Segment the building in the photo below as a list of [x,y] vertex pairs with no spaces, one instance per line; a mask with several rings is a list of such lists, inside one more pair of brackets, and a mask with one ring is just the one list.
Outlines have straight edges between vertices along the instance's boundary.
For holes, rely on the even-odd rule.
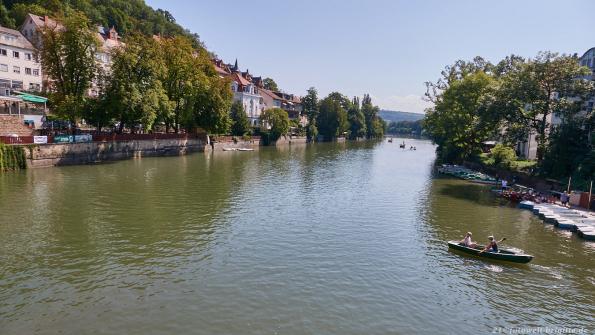
[[[537,159],[537,146],[536,133],[532,131],[528,136],[526,141],[520,142],[517,145],[517,154],[522,157],[528,159]],[[585,52],[578,60],[580,65],[588,67],[592,72],[583,78],[588,80],[595,81],[595,46]],[[558,115],[552,114],[548,116],[547,121],[551,128],[561,124],[562,120]],[[593,109],[595,102],[595,96],[591,96],[585,103],[583,107],[585,112]],[[553,93],[556,95],[557,98],[557,93]]]
[[290,120],[296,120],[303,126],[307,126],[307,119],[302,113],[303,108],[302,107],[301,98],[296,96],[292,94],[288,94],[283,92],[275,92],[265,89],[261,87],[259,90],[263,98],[264,110],[272,108],[281,108],[287,112]]
[[[584,78],[592,81],[595,81],[595,46],[585,52],[579,59],[579,65],[588,67],[592,72],[588,75]],[[591,110],[594,108],[595,100],[595,96],[591,96],[589,100],[587,100],[584,106],[586,110]]]
[[3,131],[9,131],[9,124],[21,124],[13,129],[15,134],[22,133],[17,129],[25,126],[31,129],[38,129],[42,127],[45,117],[47,99],[26,92],[39,92],[42,88],[42,73],[40,64],[35,56],[35,47],[18,31],[0,26],[0,114],[5,114],[4,118],[19,119],[14,122],[7,122]]
[[[111,54],[114,49],[124,45],[121,41],[119,35],[114,27],[107,29],[98,25],[96,35],[99,42],[99,47],[94,54],[101,71],[105,74],[110,72],[112,61]],[[55,20],[47,16],[41,16],[29,13],[26,17],[20,29],[21,33],[37,48],[41,48],[41,40],[38,33],[45,27],[49,27],[63,30],[63,26]],[[88,93],[89,96],[96,97],[100,92],[101,80],[101,76],[98,76],[92,83]],[[47,83],[47,77],[43,81]]]
[[[121,41],[118,33],[114,27],[113,27],[108,30],[101,26],[97,26],[97,38],[100,42],[100,46],[98,50],[96,50],[95,57],[99,66],[100,70],[103,74],[107,74],[111,71],[112,59],[112,52],[116,49],[124,45]],[[94,97],[98,96],[101,90],[101,78],[96,78],[92,83],[89,93],[90,96]]]
[[231,79],[231,88],[234,95],[233,100],[241,102],[246,113],[251,126],[255,127],[259,126],[260,119],[263,109],[263,98],[260,94],[260,89],[253,81],[261,81],[259,77],[253,77],[248,70],[244,72],[240,71],[236,60],[234,65],[224,63],[218,59],[214,59],[213,62],[217,73],[223,78],[227,77]]
[[19,31],[2,27],[0,29],[0,96],[9,96],[13,95],[13,91],[24,91],[37,92],[41,91],[42,85],[42,77],[41,66],[35,56],[35,48]]

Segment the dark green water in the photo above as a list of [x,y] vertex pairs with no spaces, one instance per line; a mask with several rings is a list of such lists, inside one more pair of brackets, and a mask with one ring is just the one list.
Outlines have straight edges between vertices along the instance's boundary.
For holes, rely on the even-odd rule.
[[[0,334],[381,334],[490,333],[497,328],[564,327],[595,332],[595,245],[541,223],[530,214],[492,197],[485,187],[433,176],[434,147],[428,142],[408,140],[418,151],[400,150],[397,144],[327,144],[246,152],[221,152],[180,157],[133,160],[102,165],[40,169],[0,175]],[[449,252],[444,240],[459,239],[469,229],[477,239],[492,234],[509,238],[505,246],[518,248],[536,256],[531,264],[523,266],[489,262]]]

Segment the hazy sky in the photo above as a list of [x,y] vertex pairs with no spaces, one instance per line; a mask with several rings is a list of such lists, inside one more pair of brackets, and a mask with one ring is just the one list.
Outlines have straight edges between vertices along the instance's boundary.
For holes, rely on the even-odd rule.
[[273,78],[285,92],[304,95],[307,87],[315,86],[321,96],[333,91],[339,91],[349,96],[371,94],[375,103],[383,108],[422,113],[427,104],[420,99],[425,91],[424,81],[437,79],[444,66],[458,59],[470,59],[479,54],[493,63],[512,53],[531,58],[540,50],[581,54],[595,45],[595,1],[506,0],[490,1],[413,1],[369,0],[365,1],[315,0],[291,1],[274,0],[224,1],[164,0],[146,0],[151,7],[169,10],[183,27],[199,34],[209,49],[227,62],[232,62],[237,58],[241,68],[253,74]]

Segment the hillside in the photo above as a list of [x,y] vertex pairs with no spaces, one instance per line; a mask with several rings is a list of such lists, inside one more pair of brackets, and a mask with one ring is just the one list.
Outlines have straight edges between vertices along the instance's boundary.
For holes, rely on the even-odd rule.
[[388,123],[392,122],[407,121],[417,121],[423,119],[425,115],[423,114],[406,112],[396,111],[384,110],[379,111],[379,116]]
[[133,31],[139,31],[147,35],[161,35],[165,36],[184,35],[190,37],[196,45],[201,44],[198,35],[193,34],[176,23],[175,19],[168,11],[160,9],[153,9],[142,0],[85,0],[69,1],[47,0],[0,0],[0,25],[18,29],[27,13],[31,13],[39,15],[59,16],[71,9],[82,11],[93,23],[107,27],[114,27],[122,36]]

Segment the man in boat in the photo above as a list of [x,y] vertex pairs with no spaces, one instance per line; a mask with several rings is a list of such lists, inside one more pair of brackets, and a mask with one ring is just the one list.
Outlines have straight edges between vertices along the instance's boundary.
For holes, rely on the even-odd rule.
[[486,252],[498,253],[499,251],[498,247],[498,243],[500,243],[507,239],[506,238],[502,238],[501,240],[496,242],[493,236],[488,236],[488,238],[489,242],[481,252],[482,253],[488,251]]
[[459,243],[467,247],[471,248],[475,248],[477,245],[477,244],[472,242],[472,233],[470,232],[466,232],[464,239]]

